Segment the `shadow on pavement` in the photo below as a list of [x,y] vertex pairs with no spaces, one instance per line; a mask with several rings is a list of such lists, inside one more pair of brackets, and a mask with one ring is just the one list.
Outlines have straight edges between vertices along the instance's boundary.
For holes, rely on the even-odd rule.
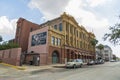
[[51,66],[54,68],[65,68],[65,66]]

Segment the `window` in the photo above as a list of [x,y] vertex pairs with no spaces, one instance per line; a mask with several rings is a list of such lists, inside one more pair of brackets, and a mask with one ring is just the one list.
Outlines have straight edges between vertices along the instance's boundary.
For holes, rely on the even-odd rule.
[[57,38],[55,38],[55,45],[57,45]]
[[51,40],[52,45],[55,45],[55,36],[54,38],[52,35]]
[[61,41],[58,37],[58,46],[60,46],[61,42]]
[[54,25],[54,29],[57,30],[57,25]]
[[60,46],[61,44],[61,40],[59,38],[55,38],[53,35],[51,38],[51,44],[53,45]]
[[105,56],[108,56],[108,54],[105,54]]
[[59,31],[62,31],[62,23],[60,23],[59,26]]
[[56,42],[57,47],[58,45],[58,38],[55,38]]

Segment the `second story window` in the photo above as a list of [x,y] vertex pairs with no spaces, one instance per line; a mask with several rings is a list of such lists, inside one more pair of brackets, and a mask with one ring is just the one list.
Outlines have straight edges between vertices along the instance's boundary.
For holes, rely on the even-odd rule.
[[58,40],[59,39],[55,38],[55,43],[56,47],[58,44]]
[[54,29],[57,30],[57,25],[54,25]]
[[55,36],[54,38],[52,35],[51,40],[52,45],[55,45]]
[[59,40],[58,38],[58,46],[60,46],[61,42],[60,38]]
[[62,23],[60,23],[59,26],[59,31],[62,31]]

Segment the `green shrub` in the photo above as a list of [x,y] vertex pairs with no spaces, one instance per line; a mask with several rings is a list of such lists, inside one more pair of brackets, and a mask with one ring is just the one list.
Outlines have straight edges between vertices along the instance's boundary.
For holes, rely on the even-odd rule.
[[4,50],[14,48],[18,48],[20,46],[18,44],[14,43],[2,43],[4,44],[0,44],[0,50]]

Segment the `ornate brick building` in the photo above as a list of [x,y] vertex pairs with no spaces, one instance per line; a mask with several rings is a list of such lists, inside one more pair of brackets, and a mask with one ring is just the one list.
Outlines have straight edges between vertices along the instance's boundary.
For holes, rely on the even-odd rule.
[[[39,30],[38,28],[38,24],[35,29],[37,29],[31,32],[30,33],[30,29],[29,31],[30,35],[28,33],[27,37],[29,36],[28,51],[27,57],[26,58],[26,62],[28,62],[32,60],[33,56],[29,56],[31,55],[38,56],[40,59],[39,63],[42,65],[43,64],[48,64],[61,63],[65,63],[65,61],[67,61],[71,59],[76,59],[78,58],[83,59],[84,62],[86,62],[90,60],[91,59],[95,59],[95,47],[90,43],[91,39],[94,39],[95,37],[95,35],[93,33],[89,32],[82,26],[78,25],[78,24],[75,19],[71,16],[65,13],[64,12],[61,16],[55,19],[49,21],[40,25],[39,26]],[[24,29],[23,35],[25,34],[28,27]],[[23,44],[27,43],[27,39],[26,38],[26,42],[22,41],[23,42],[24,42]],[[26,45],[27,47],[27,44]]]

